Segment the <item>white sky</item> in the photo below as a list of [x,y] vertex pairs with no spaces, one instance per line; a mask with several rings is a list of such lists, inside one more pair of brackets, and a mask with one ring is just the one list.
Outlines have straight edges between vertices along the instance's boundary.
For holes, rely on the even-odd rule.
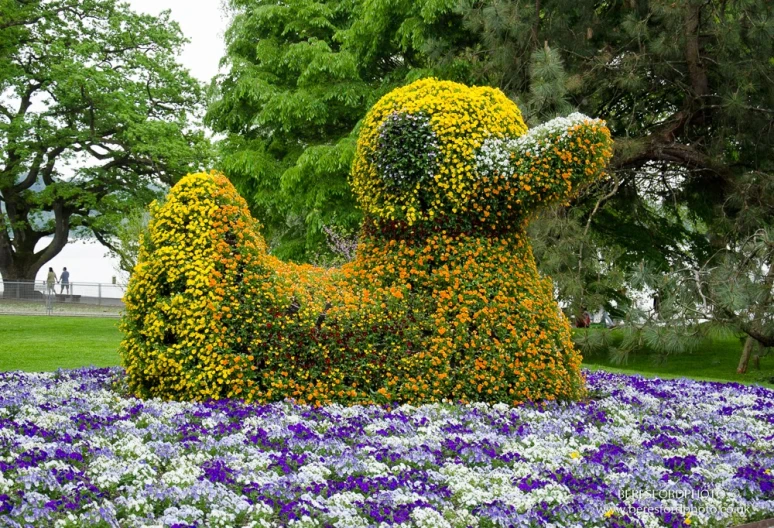
[[[133,11],[157,15],[163,10],[171,9],[171,18],[178,22],[184,35],[190,40],[179,57],[179,62],[189,69],[193,75],[201,81],[207,83],[218,73],[218,64],[224,53],[223,34],[227,26],[228,18],[222,7],[221,0],[127,0]],[[107,249],[95,242],[72,241],[53,259],[40,270],[36,280],[44,280],[50,265],[59,276],[64,266],[69,269],[71,282],[95,282],[110,283],[113,276],[117,275],[117,262],[106,255]],[[44,239],[39,244],[38,251],[49,241]]]
[[221,0],[127,0],[133,11],[157,15],[164,10],[170,10],[172,19],[178,22],[184,35],[190,40],[179,58],[180,62],[190,70],[192,74],[200,80],[207,83],[217,74],[219,62],[224,53],[223,34],[227,26],[228,19],[223,9]]

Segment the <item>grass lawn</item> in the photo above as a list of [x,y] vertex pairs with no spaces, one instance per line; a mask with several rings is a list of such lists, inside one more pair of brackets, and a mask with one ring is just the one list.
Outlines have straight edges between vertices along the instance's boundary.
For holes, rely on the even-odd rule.
[[715,381],[732,381],[744,383],[758,383],[768,386],[774,386],[774,353],[760,359],[760,369],[757,369],[751,360],[746,374],[737,374],[736,370],[743,346],[739,338],[733,337],[706,340],[693,353],[670,355],[665,362],[659,363],[655,356],[647,353],[631,354],[626,364],[616,365],[611,361],[607,352],[602,352],[584,357],[583,365],[591,370],[600,369],[624,373],[639,373],[645,376],[658,376],[662,378],[689,377],[697,379]]
[[16,370],[33,371],[51,371],[60,368],[73,368],[92,365],[101,367],[120,365],[120,360],[117,350],[122,337],[118,329],[118,320],[111,318],[81,317],[0,315],[0,371]]
[[[73,368],[85,366],[115,366],[121,364],[117,349],[121,339],[117,320],[107,318],[27,316],[0,315],[0,371],[16,370],[33,371],[52,371],[58,368]],[[670,356],[665,363],[658,364],[647,354],[632,355],[626,365],[613,365],[605,352],[584,358],[584,367],[594,370],[601,369],[628,374],[637,373],[647,376],[658,376],[663,378],[688,377],[707,380],[758,383],[773,386],[770,381],[774,378],[774,356],[763,357],[760,371],[751,364],[747,374],[741,375],[735,373],[742,345],[736,337],[709,341],[692,354]]]

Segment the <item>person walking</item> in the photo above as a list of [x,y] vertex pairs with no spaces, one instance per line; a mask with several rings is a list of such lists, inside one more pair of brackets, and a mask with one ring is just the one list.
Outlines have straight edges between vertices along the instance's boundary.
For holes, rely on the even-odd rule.
[[47,290],[48,294],[55,293],[55,286],[58,281],[58,279],[52,267],[49,267],[49,269],[46,280],[47,284]]
[[66,267],[63,267],[63,270],[60,276],[60,296],[64,291],[66,288],[69,296],[70,293],[69,274]]

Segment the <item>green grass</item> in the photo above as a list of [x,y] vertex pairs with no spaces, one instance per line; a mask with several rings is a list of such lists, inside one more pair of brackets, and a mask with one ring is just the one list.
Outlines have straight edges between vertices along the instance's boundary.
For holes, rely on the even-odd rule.
[[[117,350],[121,339],[117,320],[100,318],[0,315],[0,370],[51,371],[61,368],[75,368],[85,366],[115,366],[121,364]],[[738,338],[727,338],[708,341],[692,354],[673,355],[664,363],[656,363],[651,354],[632,354],[626,365],[615,365],[604,351],[584,358],[584,367],[594,370],[599,369],[630,374],[638,373],[647,376],[658,376],[664,378],[687,377],[706,380],[770,384],[765,382],[774,378],[774,355],[762,358],[760,371],[751,364],[747,374],[742,375],[735,373],[742,345]]]
[[613,362],[606,351],[584,356],[583,365],[591,370],[600,369],[631,374],[636,373],[651,377],[656,376],[664,378],[687,377],[703,380],[716,381],[733,381],[743,383],[758,383],[773,387],[774,373],[774,353],[760,359],[760,369],[756,368],[751,360],[746,374],[737,374],[736,370],[742,349],[742,343],[738,337],[707,339],[692,353],[669,355],[664,362],[659,362],[655,355],[647,353],[630,354],[627,363],[618,365]]
[[121,334],[118,329],[118,320],[114,319],[82,317],[0,315],[0,371],[16,370],[33,371],[51,371],[61,368],[74,368],[86,366],[114,366],[120,364],[118,346],[121,340]]

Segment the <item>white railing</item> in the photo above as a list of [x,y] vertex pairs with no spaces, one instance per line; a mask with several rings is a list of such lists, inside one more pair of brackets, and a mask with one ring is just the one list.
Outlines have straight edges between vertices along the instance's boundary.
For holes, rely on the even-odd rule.
[[117,284],[95,283],[83,282],[55,283],[51,289],[46,281],[0,281],[0,313],[40,313],[44,311],[49,314],[54,313],[89,314],[118,315],[123,307],[122,297],[124,293],[124,286]]

